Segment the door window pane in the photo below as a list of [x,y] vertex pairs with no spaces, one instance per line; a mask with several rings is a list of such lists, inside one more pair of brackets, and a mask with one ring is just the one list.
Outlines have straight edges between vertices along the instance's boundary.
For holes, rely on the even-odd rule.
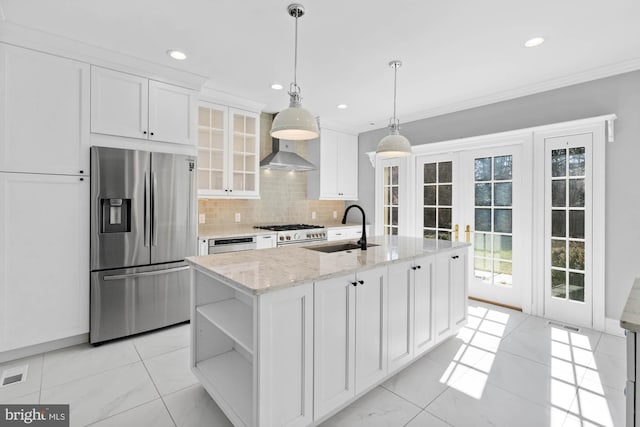
[[566,149],[557,149],[552,151],[552,156],[551,163],[552,175],[554,177],[562,177],[566,176]]
[[583,239],[585,227],[584,222],[585,218],[585,214],[584,210],[571,210],[569,213],[569,237],[574,238]]
[[492,260],[489,258],[479,258],[474,258],[474,263],[475,277],[483,280],[489,283],[492,282],[493,277],[492,268]]
[[491,244],[491,234],[485,233],[480,233],[476,232],[474,235],[474,255],[482,257],[491,257],[492,253]]
[[512,180],[512,156],[510,155],[508,156],[498,156],[494,158],[494,180]]
[[438,204],[440,205],[451,206],[452,204],[452,185],[441,185],[439,186],[438,187]]
[[566,207],[566,180],[553,180],[552,183],[552,207]]
[[394,234],[398,234],[398,216],[399,214],[398,199],[399,190],[397,177],[399,166],[384,166],[384,181],[383,185],[384,201],[383,212],[384,210],[384,220],[383,229],[385,235]]
[[452,212],[451,208],[438,208],[438,228],[451,229],[451,216]]
[[492,192],[491,183],[483,183],[481,184],[475,184],[475,206],[491,206]]
[[436,163],[427,163],[429,164],[424,164],[424,182],[425,184],[432,183],[436,183],[436,179],[437,165]]
[[424,208],[424,227],[436,228],[436,208]]
[[566,267],[566,244],[565,240],[553,239],[551,241],[551,266],[558,267],[562,268]]
[[512,209],[494,209],[494,231],[502,233],[512,233]]
[[563,270],[559,270],[553,269],[551,272],[551,276],[552,296],[559,298],[566,298],[566,272]]
[[494,235],[494,244],[493,248],[494,254],[494,258],[505,260],[512,260],[512,236],[508,235]]
[[427,205],[436,205],[436,188],[438,188],[434,185],[425,185],[424,188],[424,204]]
[[423,234],[424,238],[436,239],[437,235],[436,230],[434,229],[424,229],[424,233]]
[[566,237],[566,211],[562,210],[552,210],[551,228],[552,227],[551,233],[552,237]]
[[576,270],[585,270],[585,243],[580,241],[569,241],[569,268]]
[[475,181],[490,181],[492,174],[492,164],[490,156],[489,158],[483,158],[475,159]]
[[475,230],[482,231],[491,232],[491,209],[480,209],[476,208],[475,211]]
[[452,161],[446,162],[438,162],[438,181],[441,183],[452,183]]
[[569,206],[574,207],[585,207],[585,179],[569,179]]
[[505,183],[494,183],[494,206],[512,206],[512,182],[507,182]]
[[512,285],[512,263],[508,261],[501,261],[495,260],[494,263],[495,282],[502,285]]
[[585,147],[576,147],[569,149],[569,176],[585,176]]
[[575,301],[584,302],[584,273],[569,272],[569,300]]

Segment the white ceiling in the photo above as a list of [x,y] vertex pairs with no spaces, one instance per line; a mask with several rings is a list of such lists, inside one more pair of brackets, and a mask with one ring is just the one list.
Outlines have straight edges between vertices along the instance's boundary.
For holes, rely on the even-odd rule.
[[[560,85],[578,75],[583,79],[640,67],[640,0],[545,0],[527,1],[501,0],[412,0],[379,1],[363,0],[302,0],[307,12],[299,21],[299,56],[298,81],[302,89],[303,105],[322,119],[363,130],[384,127],[392,113],[393,72],[386,63],[399,58],[404,64],[398,75],[398,116],[402,122],[467,105]],[[287,88],[293,76],[293,43],[294,21],[285,10],[290,0],[0,0],[0,20],[3,12],[7,21],[209,77],[208,87],[266,104],[265,111],[275,112],[288,106],[286,92],[269,89],[272,82],[280,82]],[[179,64],[164,53],[169,49],[184,50],[190,57]],[[526,39],[540,35],[547,40],[541,47],[527,49],[522,46]],[[337,110],[338,103],[348,103],[349,109]]]

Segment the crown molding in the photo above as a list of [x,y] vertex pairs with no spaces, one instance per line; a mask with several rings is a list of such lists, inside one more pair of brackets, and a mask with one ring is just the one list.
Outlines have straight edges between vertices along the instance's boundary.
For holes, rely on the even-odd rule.
[[256,112],[262,112],[266,104],[264,104],[238,96],[209,87],[205,84],[200,91],[199,100],[223,104],[235,108]]
[[[411,122],[493,104],[499,102],[506,101],[578,84],[597,80],[629,72],[640,70],[640,57],[599,67],[577,73],[505,91],[489,94],[484,96],[436,107],[416,113],[403,116],[403,124],[406,125]],[[381,129],[377,128],[373,129],[369,126],[362,125],[358,127],[359,132],[366,132]]]
[[178,85],[191,89],[199,90],[208,78],[205,76],[145,60],[71,39],[19,25],[10,21],[3,21],[0,30],[0,42],[34,50],[99,66],[146,77],[155,80]]

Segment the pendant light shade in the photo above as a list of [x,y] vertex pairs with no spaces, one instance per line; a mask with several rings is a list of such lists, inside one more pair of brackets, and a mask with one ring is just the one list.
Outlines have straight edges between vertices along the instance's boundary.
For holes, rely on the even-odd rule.
[[294,65],[294,81],[291,83],[289,92],[290,100],[290,104],[288,108],[278,113],[273,121],[272,128],[270,133],[272,137],[289,140],[305,140],[317,138],[320,134],[316,118],[307,110],[302,107],[301,103],[300,88],[297,84],[297,36],[298,18],[304,15],[305,11],[303,6],[299,4],[292,4],[288,6],[288,14],[295,18],[295,42]]
[[389,129],[390,134],[384,137],[379,143],[376,150],[376,154],[381,157],[388,158],[409,156],[412,152],[411,145],[408,139],[400,134],[399,130],[400,128],[399,122],[396,116],[396,104],[397,70],[402,64],[402,62],[397,60],[389,62],[389,66],[394,69],[394,103],[393,118],[390,120]]

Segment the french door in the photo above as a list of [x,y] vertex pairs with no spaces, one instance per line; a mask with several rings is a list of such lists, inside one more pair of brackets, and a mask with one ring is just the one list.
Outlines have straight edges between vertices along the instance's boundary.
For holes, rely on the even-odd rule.
[[566,322],[581,325],[591,325],[593,312],[592,301],[593,292],[592,279],[592,169],[592,133],[579,134],[545,139],[545,258],[544,316]]
[[531,287],[530,261],[531,257],[531,193],[530,162],[523,158],[522,145],[513,145],[487,149],[471,149],[460,154],[460,183],[462,195],[460,206],[460,218],[465,225],[470,223],[470,231],[468,237],[473,245],[473,255],[469,262],[469,295],[479,299],[517,308],[523,308],[523,292]]
[[473,255],[468,262],[469,295],[487,301],[518,308],[522,308],[523,290],[531,291],[531,182],[530,161],[523,159],[521,144],[488,149],[470,149],[463,152],[418,157],[416,165],[417,189],[418,195],[417,232],[425,238],[466,241],[467,237],[473,245]]

